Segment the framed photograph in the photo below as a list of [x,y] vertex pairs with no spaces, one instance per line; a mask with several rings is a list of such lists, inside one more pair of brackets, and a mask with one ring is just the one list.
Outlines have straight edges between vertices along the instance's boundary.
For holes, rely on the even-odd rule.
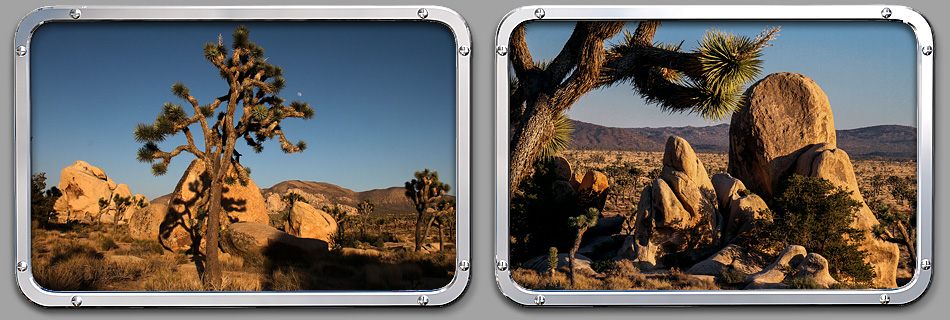
[[16,34],[16,260],[18,287],[28,299],[42,306],[442,306],[460,297],[470,279],[470,34],[462,17],[450,9],[439,7],[56,7],[39,8],[21,21]]
[[496,44],[496,277],[501,291],[513,301],[525,305],[907,304],[921,296],[931,282],[933,245],[933,34],[925,18],[908,7],[880,6],[551,6],[523,7],[510,12],[500,24]]

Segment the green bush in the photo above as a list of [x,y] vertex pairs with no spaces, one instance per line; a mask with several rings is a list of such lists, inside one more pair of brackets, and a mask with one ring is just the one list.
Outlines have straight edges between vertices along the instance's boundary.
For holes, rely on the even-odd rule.
[[748,276],[746,273],[731,267],[726,267],[721,272],[720,281],[725,284],[734,285],[741,284],[745,282]]
[[756,222],[757,236],[748,238],[756,239],[754,244],[778,253],[788,245],[803,245],[808,252],[820,254],[828,260],[831,273],[839,278],[846,277],[860,283],[869,283],[875,276],[874,268],[863,260],[868,256],[868,252],[859,248],[859,243],[865,239],[865,233],[861,230],[851,227],[861,204],[850,197],[850,192],[834,186],[827,180],[815,177],[805,177],[794,174],[781,184],[780,189],[772,203],[773,221],[760,220]]

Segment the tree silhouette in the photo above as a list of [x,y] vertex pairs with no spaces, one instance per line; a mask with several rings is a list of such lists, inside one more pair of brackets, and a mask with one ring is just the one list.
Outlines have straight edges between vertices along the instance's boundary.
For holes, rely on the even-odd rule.
[[[211,178],[210,188],[199,190],[197,207],[209,213],[207,217],[205,267],[201,273],[204,289],[211,290],[221,288],[221,271],[217,256],[218,238],[222,208],[221,201],[224,185],[239,182],[246,186],[249,172],[238,163],[239,154],[235,150],[236,141],[241,137],[256,152],[262,152],[264,141],[277,137],[284,152],[293,153],[301,151],[307,147],[303,141],[293,144],[287,140],[279,124],[285,118],[311,119],[314,114],[308,103],[294,101],[285,106],[285,100],[277,95],[286,86],[282,68],[269,64],[264,56],[264,49],[249,40],[249,29],[245,26],[238,26],[234,31],[230,51],[224,44],[220,34],[216,43],[210,41],[203,46],[204,58],[213,64],[229,87],[227,93],[204,105],[200,104],[183,83],[177,82],[171,88],[173,95],[187,102],[192,108],[193,112],[190,116],[180,104],[166,103],[153,124],[138,123],[133,133],[136,141],[145,144],[138,151],[138,161],[150,163],[161,161],[152,165],[152,174],[163,175],[172,159],[184,152],[190,153],[204,162]],[[187,144],[177,146],[171,151],[162,151],[157,144],[178,133],[184,134]],[[200,125],[203,145],[196,143],[191,127],[196,123]],[[237,176],[229,176],[232,167]],[[239,118],[236,114],[238,110],[242,111]]]
[[427,168],[423,171],[418,171],[414,173],[415,179],[405,182],[405,195],[413,204],[418,214],[415,226],[415,245],[414,252],[418,252],[421,248],[424,238],[422,232],[422,228],[425,221],[425,213],[431,206],[434,201],[442,196],[451,189],[449,185],[439,181],[438,173]]
[[715,30],[709,31],[695,50],[688,52],[681,51],[681,44],[654,43],[653,39],[660,22],[651,20],[638,23],[636,30],[632,33],[626,32],[621,42],[607,47],[604,42],[621,31],[625,22],[611,21],[585,21],[577,23],[570,37],[556,57],[548,63],[537,63],[532,57],[525,40],[525,24],[516,27],[511,36],[509,46],[510,65],[516,78],[509,94],[509,110],[511,134],[509,142],[509,195],[513,195],[533,164],[556,136],[555,124],[567,109],[583,95],[594,89],[628,82],[642,98],[670,112],[696,112],[708,119],[723,119],[739,107],[743,87],[760,75],[761,52],[775,36],[779,28],[769,28],[756,38],[734,35]]

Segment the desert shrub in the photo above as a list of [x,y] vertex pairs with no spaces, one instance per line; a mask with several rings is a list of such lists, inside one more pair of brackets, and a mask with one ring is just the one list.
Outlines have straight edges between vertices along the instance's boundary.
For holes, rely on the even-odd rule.
[[682,289],[689,290],[720,290],[720,287],[716,285],[715,280],[710,278],[690,278],[687,283]]
[[612,266],[613,262],[610,260],[599,260],[601,261],[596,261],[591,264],[591,267],[594,271],[599,272],[603,272],[605,271]]
[[813,279],[809,278],[796,278],[794,279],[788,279],[782,282],[787,285],[792,289],[825,289]]
[[90,246],[69,241],[57,241],[48,256],[44,258],[36,258],[33,269],[33,274],[38,284],[47,289],[55,291],[120,290],[125,289],[116,285],[124,281],[136,280],[146,274],[148,269],[147,261],[114,262],[105,260],[103,255]]
[[181,272],[173,267],[171,268],[165,268],[155,269],[150,276],[143,281],[142,285],[142,289],[146,291],[202,291],[203,287],[201,282],[197,275],[189,272]]
[[118,246],[114,240],[111,237],[107,236],[102,236],[99,241],[99,248],[103,251],[108,251],[115,248],[118,248]]
[[875,276],[874,269],[864,260],[868,252],[859,248],[859,244],[865,237],[864,231],[851,227],[861,203],[851,198],[850,192],[834,186],[827,180],[815,177],[805,177],[795,174],[783,182],[772,204],[772,223],[761,219],[756,222],[757,236],[748,238],[756,240],[749,245],[762,247],[775,252],[779,252],[788,245],[803,245],[807,251],[819,254],[828,260],[831,272],[839,278],[845,277],[858,282],[870,282]]
[[130,254],[140,257],[144,258],[150,255],[161,255],[164,251],[164,249],[158,241],[152,240],[134,240],[130,246]]
[[550,247],[554,246],[563,252],[567,252],[573,244],[573,238],[563,236],[575,234],[575,229],[566,223],[570,217],[578,215],[581,209],[576,202],[569,199],[564,199],[559,203],[552,193],[552,186],[556,180],[554,162],[550,160],[538,160],[534,166],[534,173],[521,181],[520,192],[512,196],[509,218],[509,226],[511,241],[510,252],[512,264],[516,266],[535,256],[547,254]]
[[271,284],[268,289],[272,291],[295,291],[306,290],[309,282],[309,278],[306,273],[292,267],[286,268],[279,268],[271,274]]
[[748,276],[746,273],[731,267],[727,267],[722,270],[719,278],[722,283],[730,285],[734,285],[741,284],[745,282]]
[[270,226],[271,226],[282,231],[286,231],[285,226],[289,219],[290,210],[284,210],[274,214],[268,214],[269,222]]

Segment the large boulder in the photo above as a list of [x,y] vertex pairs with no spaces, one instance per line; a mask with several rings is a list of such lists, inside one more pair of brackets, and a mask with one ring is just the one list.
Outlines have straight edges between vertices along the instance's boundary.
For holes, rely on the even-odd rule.
[[[180,251],[193,246],[193,235],[202,233],[193,231],[199,211],[198,204],[200,194],[210,193],[210,174],[206,171],[204,161],[195,158],[191,163],[178,183],[168,203],[168,211],[160,228],[162,244],[171,251]],[[252,222],[260,224],[268,224],[269,220],[264,199],[258,186],[249,178],[247,184],[243,186],[239,183],[224,185],[221,203],[224,214],[219,218],[222,226],[235,222]],[[236,176],[237,169],[232,166],[230,176]]]
[[640,269],[662,266],[670,267],[677,264],[700,261],[719,250],[722,222],[715,190],[702,163],[698,159],[688,142],[681,138],[673,136],[668,139],[663,160],[664,167],[659,177],[643,190],[637,209],[634,236],[617,252],[620,258],[631,258]]
[[554,166],[554,170],[557,180],[564,181],[570,181],[573,176],[573,171],[572,166],[568,160],[564,157],[559,155],[553,157]]
[[719,277],[725,269],[734,269],[742,272],[746,274],[752,274],[760,271],[763,267],[758,264],[755,258],[751,255],[742,247],[734,245],[729,245],[708,258],[694,265],[686,271],[686,273],[696,275],[710,275]]
[[745,185],[739,180],[726,173],[720,173],[712,176],[711,181],[716,194],[720,211],[724,214],[730,212],[729,206],[732,201],[741,197],[739,193],[746,189]]
[[168,210],[168,206],[161,204],[151,204],[143,208],[140,208],[132,213],[128,221],[130,235],[133,239],[140,240],[159,240],[159,228]]
[[276,213],[285,210],[288,204],[280,198],[282,198],[280,194],[276,193],[269,193],[266,198],[265,202],[266,206],[266,210],[270,213]]
[[771,215],[767,213],[768,207],[762,198],[755,194],[749,194],[732,200],[729,206],[730,213],[724,223],[723,235],[722,239],[724,244],[734,243],[739,238],[745,236],[751,236],[756,220],[764,220],[771,221]]
[[593,207],[599,210],[603,211],[609,191],[609,179],[604,173],[590,169],[583,177],[577,189],[577,194],[581,207]]
[[786,248],[772,264],[759,272],[750,275],[747,279],[748,284],[744,289],[779,289],[788,288],[787,283],[797,280],[816,285],[822,288],[827,288],[839,282],[830,276],[828,261],[818,253],[807,253],[804,247],[796,245],[791,245]]
[[734,177],[742,181],[750,189],[767,199],[771,198],[780,180],[793,170],[799,155],[815,144],[822,143],[836,144],[836,138],[832,111],[827,96],[813,80],[803,75],[792,73],[776,73],[767,76],[750,87],[746,92],[746,103],[732,116],[729,134],[729,163],[728,172]]
[[286,228],[288,233],[297,237],[303,238],[318,239],[332,244],[332,238],[339,228],[334,218],[324,211],[314,208],[308,204],[301,201],[296,201],[290,212]]
[[111,200],[113,191],[116,187],[115,182],[108,178],[103,170],[93,166],[84,161],[80,160],[62,170],[58,187],[63,194],[54,205],[54,210],[59,214],[61,222],[77,220],[95,221],[99,219],[102,208],[99,203],[100,199]]
[[326,241],[315,239],[299,238],[266,225],[250,222],[237,222],[229,225],[222,233],[220,247],[223,252],[235,255],[245,255],[251,253],[261,253],[270,260],[285,261],[298,261],[311,262],[316,258],[324,256],[329,250],[329,246]]
[[852,197],[861,204],[852,227],[865,231],[865,238],[859,248],[870,252],[866,261],[874,267],[877,275],[873,282],[875,286],[883,288],[895,288],[897,264],[899,250],[896,244],[886,242],[873,235],[872,229],[879,223],[865,203],[858,187],[851,162],[846,152],[837,148],[833,117],[827,97],[814,81],[802,75],[791,73],[777,73],[768,76],[747,89],[746,104],[732,116],[730,130],[729,173],[743,183],[767,202],[771,200],[779,183],[793,173],[827,179],[835,185],[851,192]]
[[790,245],[784,249],[773,263],[756,273],[749,275],[748,281],[755,283],[781,283],[801,262],[807,254],[806,250],[803,246],[797,245]]

